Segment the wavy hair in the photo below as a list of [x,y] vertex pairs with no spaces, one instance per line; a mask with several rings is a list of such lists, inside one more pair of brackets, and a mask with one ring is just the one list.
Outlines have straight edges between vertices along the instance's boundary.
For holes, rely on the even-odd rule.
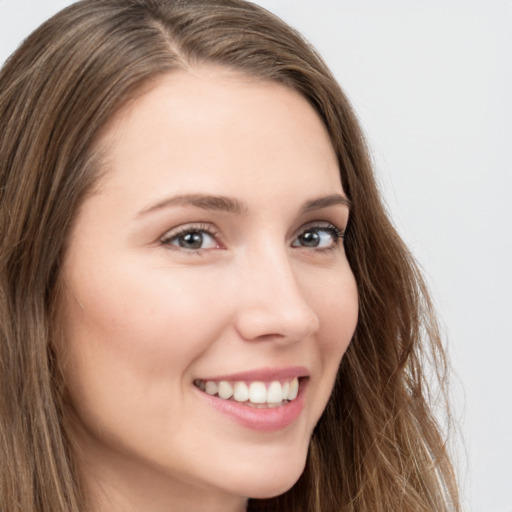
[[53,348],[56,330],[55,311],[61,261],[70,227],[78,208],[101,173],[101,157],[95,144],[103,127],[124,104],[146,90],[160,75],[206,63],[217,64],[263,80],[278,82],[298,91],[309,101],[326,126],[338,158],[342,185],[353,206],[346,236],[346,252],[357,283],[360,302],[359,319],[354,338],[340,366],[332,397],[313,435],[305,471],[297,483],[283,495],[265,500],[249,500],[249,510],[284,512],[443,512],[460,510],[454,474],[441,430],[432,413],[424,365],[430,360],[443,390],[446,361],[428,294],[415,262],[392,226],[379,195],[363,135],[348,100],[320,57],[298,33],[262,8],[241,0],[83,0],[61,11],[29,36],[0,71],[0,346],[0,510],[7,512],[83,512],[87,507],[74,462],[72,442],[65,423],[65,389]]

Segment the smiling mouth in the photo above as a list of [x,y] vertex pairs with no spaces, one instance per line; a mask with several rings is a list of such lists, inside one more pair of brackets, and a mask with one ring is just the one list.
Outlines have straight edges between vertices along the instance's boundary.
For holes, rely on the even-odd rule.
[[259,408],[270,408],[282,406],[296,399],[298,394],[300,385],[299,378],[294,377],[286,380],[275,380],[270,382],[260,381],[229,381],[223,380],[219,381],[207,380],[195,380],[194,385],[199,389],[209,395],[214,396],[227,401],[235,401],[250,407]]

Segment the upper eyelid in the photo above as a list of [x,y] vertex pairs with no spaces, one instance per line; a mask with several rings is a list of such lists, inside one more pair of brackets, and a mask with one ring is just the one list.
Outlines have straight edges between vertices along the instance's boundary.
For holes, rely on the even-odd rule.
[[192,223],[186,224],[169,229],[165,233],[161,235],[159,239],[163,242],[174,239],[179,236],[188,232],[203,231],[214,237],[218,237],[220,232],[217,228],[210,224],[201,222],[196,223]]
[[298,228],[294,233],[299,233],[305,230],[314,228],[321,229],[330,229],[334,228],[340,235],[344,235],[347,228],[340,228],[336,223],[329,221],[324,221],[318,220],[316,221],[312,221],[305,224]]

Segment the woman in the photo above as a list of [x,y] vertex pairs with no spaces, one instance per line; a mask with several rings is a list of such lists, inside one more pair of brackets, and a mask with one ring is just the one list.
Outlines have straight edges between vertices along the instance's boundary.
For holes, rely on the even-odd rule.
[[426,350],[442,376],[444,357],[425,288],[411,257],[388,220],[379,198],[362,136],[348,102],[324,64],[299,35],[267,12],[241,0],[84,0],[64,10],[39,28],[8,61],[0,75],[1,164],[1,421],[2,457],[0,510],[11,511],[165,510],[386,511],[459,510],[457,492],[444,440],[428,406],[421,357]]

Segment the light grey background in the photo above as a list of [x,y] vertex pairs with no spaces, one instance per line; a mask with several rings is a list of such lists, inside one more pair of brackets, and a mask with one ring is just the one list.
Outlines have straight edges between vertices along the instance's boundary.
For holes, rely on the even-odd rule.
[[[512,373],[509,367],[512,357],[512,244],[511,240],[512,134],[512,0],[385,0],[258,0],[260,4],[278,14],[304,34],[318,48],[351,98],[373,150],[377,172],[393,219],[427,274],[446,334],[456,376],[453,380],[456,413],[464,435],[466,448],[458,451],[458,465],[468,512],[512,512]],[[45,18],[71,2],[62,0],[0,0],[0,63],[15,49],[21,40]]]

